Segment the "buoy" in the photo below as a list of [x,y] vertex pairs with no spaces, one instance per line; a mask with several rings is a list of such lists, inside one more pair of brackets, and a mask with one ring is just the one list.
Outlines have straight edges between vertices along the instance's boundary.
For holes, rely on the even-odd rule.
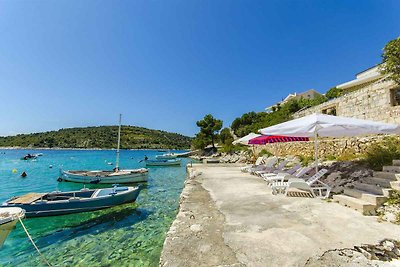
[[14,168],[12,171],[12,173],[17,173],[17,170]]

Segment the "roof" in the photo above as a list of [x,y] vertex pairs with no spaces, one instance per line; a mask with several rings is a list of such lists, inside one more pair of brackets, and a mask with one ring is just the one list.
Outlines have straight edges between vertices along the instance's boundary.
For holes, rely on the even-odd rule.
[[382,77],[383,76],[380,72],[378,67],[380,66],[378,65],[375,66],[361,72],[356,75],[356,79],[337,85],[336,87],[342,89],[346,89],[359,85],[372,81],[376,80]]

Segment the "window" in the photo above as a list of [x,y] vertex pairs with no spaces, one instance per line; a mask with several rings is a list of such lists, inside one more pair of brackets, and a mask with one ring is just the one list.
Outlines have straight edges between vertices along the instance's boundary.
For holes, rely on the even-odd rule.
[[336,110],[336,106],[332,106],[321,110],[322,114],[324,114],[336,116],[337,114]]
[[400,105],[400,88],[396,88],[391,90],[390,89],[391,101],[392,106],[396,106]]

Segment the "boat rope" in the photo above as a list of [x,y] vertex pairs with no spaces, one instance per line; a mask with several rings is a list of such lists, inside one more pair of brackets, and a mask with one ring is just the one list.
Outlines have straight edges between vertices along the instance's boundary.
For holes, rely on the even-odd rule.
[[26,234],[34,247],[43,260],[47,265],[47,266],[52,267],[52,265],[51,265],[40,251],[38,247],[36,245],[29,233],[22,221],[20,217],[18,217],[19,221],[21,224]]

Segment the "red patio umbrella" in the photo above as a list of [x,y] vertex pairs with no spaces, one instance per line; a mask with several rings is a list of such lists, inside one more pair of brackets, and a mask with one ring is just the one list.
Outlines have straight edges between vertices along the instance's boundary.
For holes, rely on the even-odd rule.
[[252,139],[248,141],[248,144],[257,145],[264,145],[268,143],[287,142],[307,141],[309,141],[309,138],[307,137],[295,137],[285,136],[267,135],[263,135]]

